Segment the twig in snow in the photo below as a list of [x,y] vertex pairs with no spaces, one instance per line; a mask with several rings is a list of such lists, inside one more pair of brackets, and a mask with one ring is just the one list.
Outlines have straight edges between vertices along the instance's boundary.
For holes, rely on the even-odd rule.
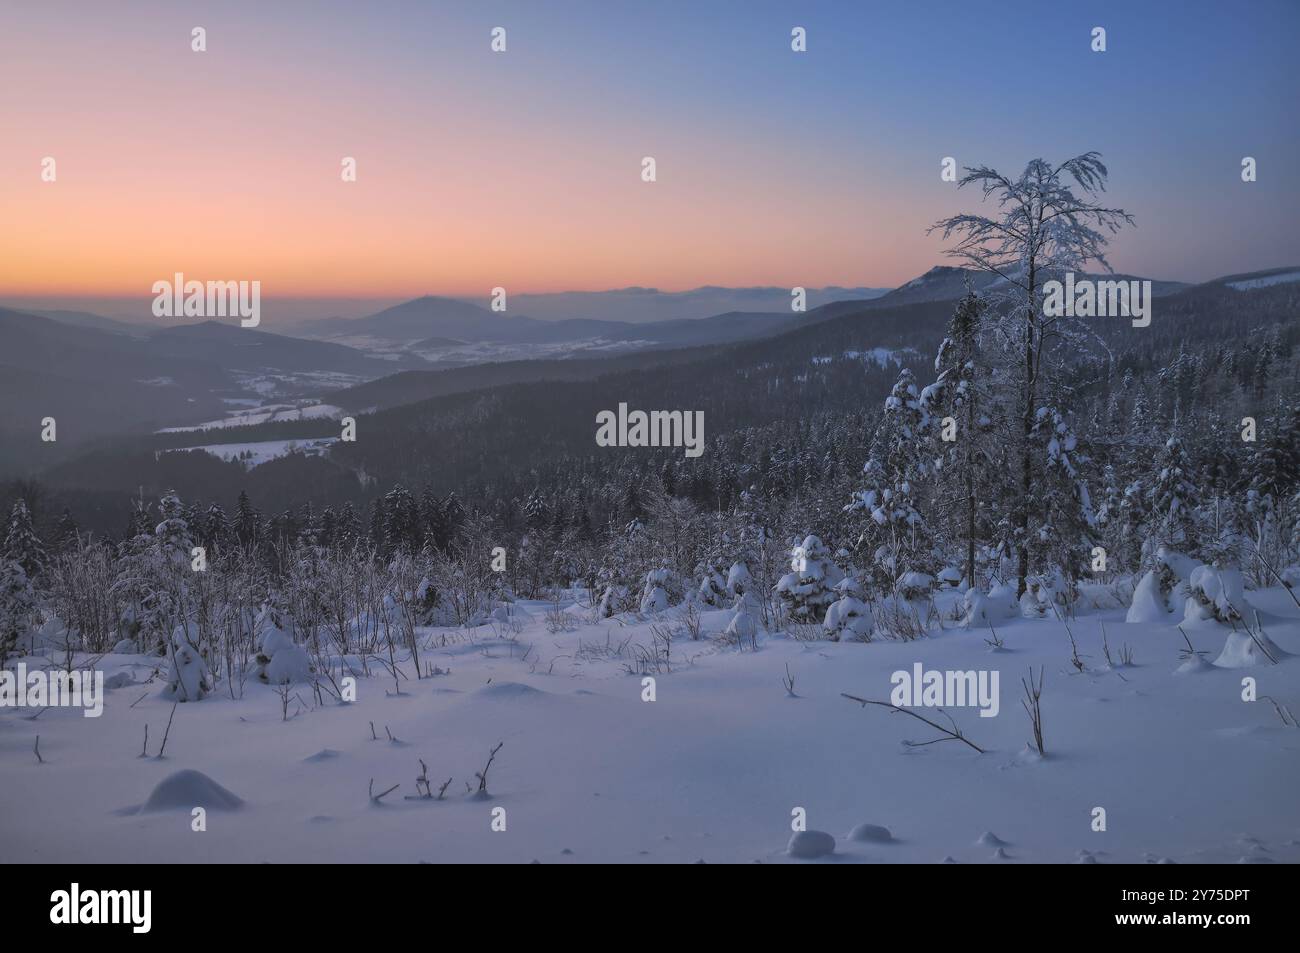
[[476,772],[476,776],[479,780],[478,793],[487,796],[487,774],[494,760],[496,755],[503,745],[503,741],[491,749],[489,758],[484,768],[481,772]]
[[[919,742],[904,741],[910,747],[920,747],[940,741],[953,740],[958,740],[971,747],[979,753],[985,753],[983,749],[976,745],[964,736],[954,721],[951,728],[947,728],[928,719],[913,711],[895,705],[891,703],[867,699],[841,692],[842,697],[859,703],[864,706],[871,705],[887,708],[894,712],[908,715],[921,721],[942,733],[945,737],[928,742]],[[952,721],[952,717],[945,712],[943,713]]]
[[165,748],[178,702],[174,702],[172,711],[170,715],[160,749],[159,753],[157,756],[158,759],[162,759]]
[[1300,727],[1295,718],[1287,706],[1281,704],[1270,696],[1258,696],[1262,699],[1268,700],[1273,706],[1275,711],[1278,715],[1284,725],[1290,727]]
[[782,682],[786,690],[788,696],[793,698],[798,697],[794,691],[794,687],[795,681],[793,676],[790,672],[788,662],[785,666],[786,674],[783,678]]
[[369,784],[369,791],[370,799],[374,804],[379,804],[383,798],[400,787],[400,783],[394,785],[388,789],[376,795],[373,790],[373,778],[371,778]]

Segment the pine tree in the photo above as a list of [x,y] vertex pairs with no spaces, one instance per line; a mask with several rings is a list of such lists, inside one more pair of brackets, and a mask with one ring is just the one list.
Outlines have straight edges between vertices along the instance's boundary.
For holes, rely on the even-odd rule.
[[417,505],[413,495],[399,482],[385,495],[383,507],[383,519],[384,523],[383,536],[385,546],[392,551],[407,549],[417,551],[422,534]]
[[35,596],[29,579],[21,564],[13,559],[4,556],[0,561],[0,670],[2,670],[9,657],[16,654],[21,636],[29,631],[31,615],[35,607]]
[[820,538],[814,535],[807,535],[791,549],[790,571],[780,579],[776,586],[777,594],[784,604],[789,618],[798,623],[819,624],[823,622],[827,608],[838,599],[834,589],[844,577],[841,569],[835,564],[828,549]]
[[245,491],[241,490],[238,498],[236,512],[234,520],[234,535],[236,540],[241,547],[248,549],[256,546],[261,539],[261,516],[253,507]]
[[340,510],[336,535],[337,542],[349,546],[355,543],[361,534],[361,525],[352,501],[348,499]]
[[[941,509],[946,515],[950,538],[964,541],[965,566],[964,577],[970,587],[977,584],[977,547],[979,538],[988,538],[991,529],[980,525],[981,491],[988,492],[988,483],[1004,470],[995,465],[997,453],[990,414],[993,408],[993,399],[987,382],[981,380],[982,355],[979,343],[983,330],[983,303],[973,291],[968,291],[957,306],[935,360],[936,382],[921,392],[921,408],[939,421],[940,443],[946,475],[945,483],[958,483],[960,490],[949,489]],[[943,433],[949,426],[948,417],[956,431],[955,440],[944,442]]]
[[926,457],[930,426],[930,416],[922,405],[911,370],[903,368],[885,404],[884,413],[873,440],[869,458],[864,466],[866,489],[856,492],[846,511],[866,514],[869,518],[858,542],[858,549],[867,549],[870,555],[872,576],[881,588],[892,592],[905,572],[933,573],[933,541],[920,508],[921,483],[929,476],[930,464]]
[[15,501],[10,513],[5,542],[5,557],[19,564],[29,580],[34,580],[41,574],[47,563],[47,554],[43,543],[35,531],[32,519],[25,500],[20,498]]
[[56,545],[61,551],[75,546],[78,540],[79,528],[69,509],[65,507],[55,529],[55,539]]
[[1146,503],[1148,514],[1147,538],[1143,549],[1148,559],[1153,558],[1161,546],[1190,555],[1199,553],[1199,537],[1195,511],[1200,502],[1198,489],[1192,479],[1193,471],[1180,437],[1171,436],[1157,454],[1152,467],[1153,473],[1146,490]]
[[1054,407],[1039,407],[1030,442],[1041,459],[1037,463],[1036,504],[1028,544],[1031,565],[1039,574],[1050,575],[1059,569],[1064,572],[1071,602],[1077,593],[1076,585],[1088,564],[1088,557],[1096,537],[1096,520],[1085,475],[1091,462],[1063,414]]

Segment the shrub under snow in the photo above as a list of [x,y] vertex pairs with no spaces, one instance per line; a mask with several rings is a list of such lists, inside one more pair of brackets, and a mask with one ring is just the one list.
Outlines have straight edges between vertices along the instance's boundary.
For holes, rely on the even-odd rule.
[[870,607],[858,597],[859,585],[850,577],[842,581],[836,588],[841,597],[827,609],[823,627],[832,641],[869,641],[874,627]]
[[1156,554],[1154,567],[1145,574],[1135,587],[1132,600],[1125,621],[1131,623],[1169,622],[1176,609],[1176,598],[1186,593],[1186,584],[1196,565],[1190,558],[1161,546]]
[[671,581],[671,572],[667,569],[654,569],[647,573],[640,604],[640,610],[642,614],[652,614],[664,611],[669,607],[670,602],[668,592],[668,587]]
[[213,681],[205,659],[197,648],[190,642],[184,627],[177,627],[172,637],[171,666],[166,686],[162,694],[165,699],[181,702],[200,700],[213,689]]
[[278,685],[307,680],[311,671],[310,659],[305,649],[295,644],[291,636],[274,621],[274,616],[268,609],[264,609],[259,622],[263,630],[256,659],[255,675],[261,681],[268,684]]
[[1191,622],[1211,619],[1226,624],[1241,623],[1248,604],[1245,599],[1242,574],[1237,569],[1222,569],[1201,565],[1192,571],[1187,587],[1187,597],[1184,610],[1184,621]]

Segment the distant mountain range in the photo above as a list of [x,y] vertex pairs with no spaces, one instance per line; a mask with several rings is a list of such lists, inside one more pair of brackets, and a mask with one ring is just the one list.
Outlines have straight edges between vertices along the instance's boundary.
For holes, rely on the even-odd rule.
[[[786,289],[704,289],[672,297],[642,288],[595,294],[590,300],[647,299],[635,307],[660,309],[665,298],[751,297],[768,310],[728,311],[696,319],[679,318],[639,323],[585,317],[556,320],[504,315],[465,301],[425,296],[363,318],[311,322],[312,337],[292,337],[215,321],[165,327],[134,325],[82,311],[54,310],[38,313],[0,308],[0,473],[31,472],[99,437],[211,422],[271,401],[323,401],[355,412],[492,386],[544,380],[592,380],[601,375],[689,362],[736,345],[774,340],[798,341],[814,326],[835,322],[847,327],[871,320],[869,332],[853,331],[843,346],[857,348],[892,327],[891,340],[873,342],[897,348],[915,306],[955,301],[968,285],[987,291],[998,279],[942,265],[883,295],[876,289],[823,289],[823,301],[805,313],[791,313]],[[1224,307],[1239,294],[1300,282],[1300,269],[1293,266],[1225,277],[1196,286],[1158,280],[1152,289],[1158,297],[1193,292]],[[59,419],[58,445],[38,441],[39,421],[47,415]],[[927,309],[926,325],[943,320],[946,308]],[[873,297],[838,299],[839,292],[865,293]]]
[[[772,333],[781,321],[794,321],[799,315],[791,310],[790,288],[709,288],[677,293],[638,288],[599,292],[574,292],[555,294],[522,294],[507,298],[507,312],[492,311],[486,306],[456,298],[426,296],[390,307],[373,315],[354,319],[334,318],[304,322],[285,328],[288,333],[382,350],[398,346],[420,353],[465,343],[483,343],[538,346],[564,344],[608,347],[681,346],[736,340]],[[806,308],[837,301],[863,301],[885,294],[887,289],[837,287],[806,290]]]

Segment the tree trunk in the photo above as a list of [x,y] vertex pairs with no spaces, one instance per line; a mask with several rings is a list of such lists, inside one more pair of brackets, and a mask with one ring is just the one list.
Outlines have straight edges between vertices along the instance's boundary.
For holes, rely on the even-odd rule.
[[1031,260],[1029,274],[1025,364],[1025,384],[1022,457],[1022,497],[1017,513],[1018,549],[1018,572],[1017,597],[1023,596],[1026,590],[1029,565],[1028,532],[1030,495],[1032,490],[1032,436],[1035,408],[1035,332],[1037,328],[1036,313],[1036,264]]

